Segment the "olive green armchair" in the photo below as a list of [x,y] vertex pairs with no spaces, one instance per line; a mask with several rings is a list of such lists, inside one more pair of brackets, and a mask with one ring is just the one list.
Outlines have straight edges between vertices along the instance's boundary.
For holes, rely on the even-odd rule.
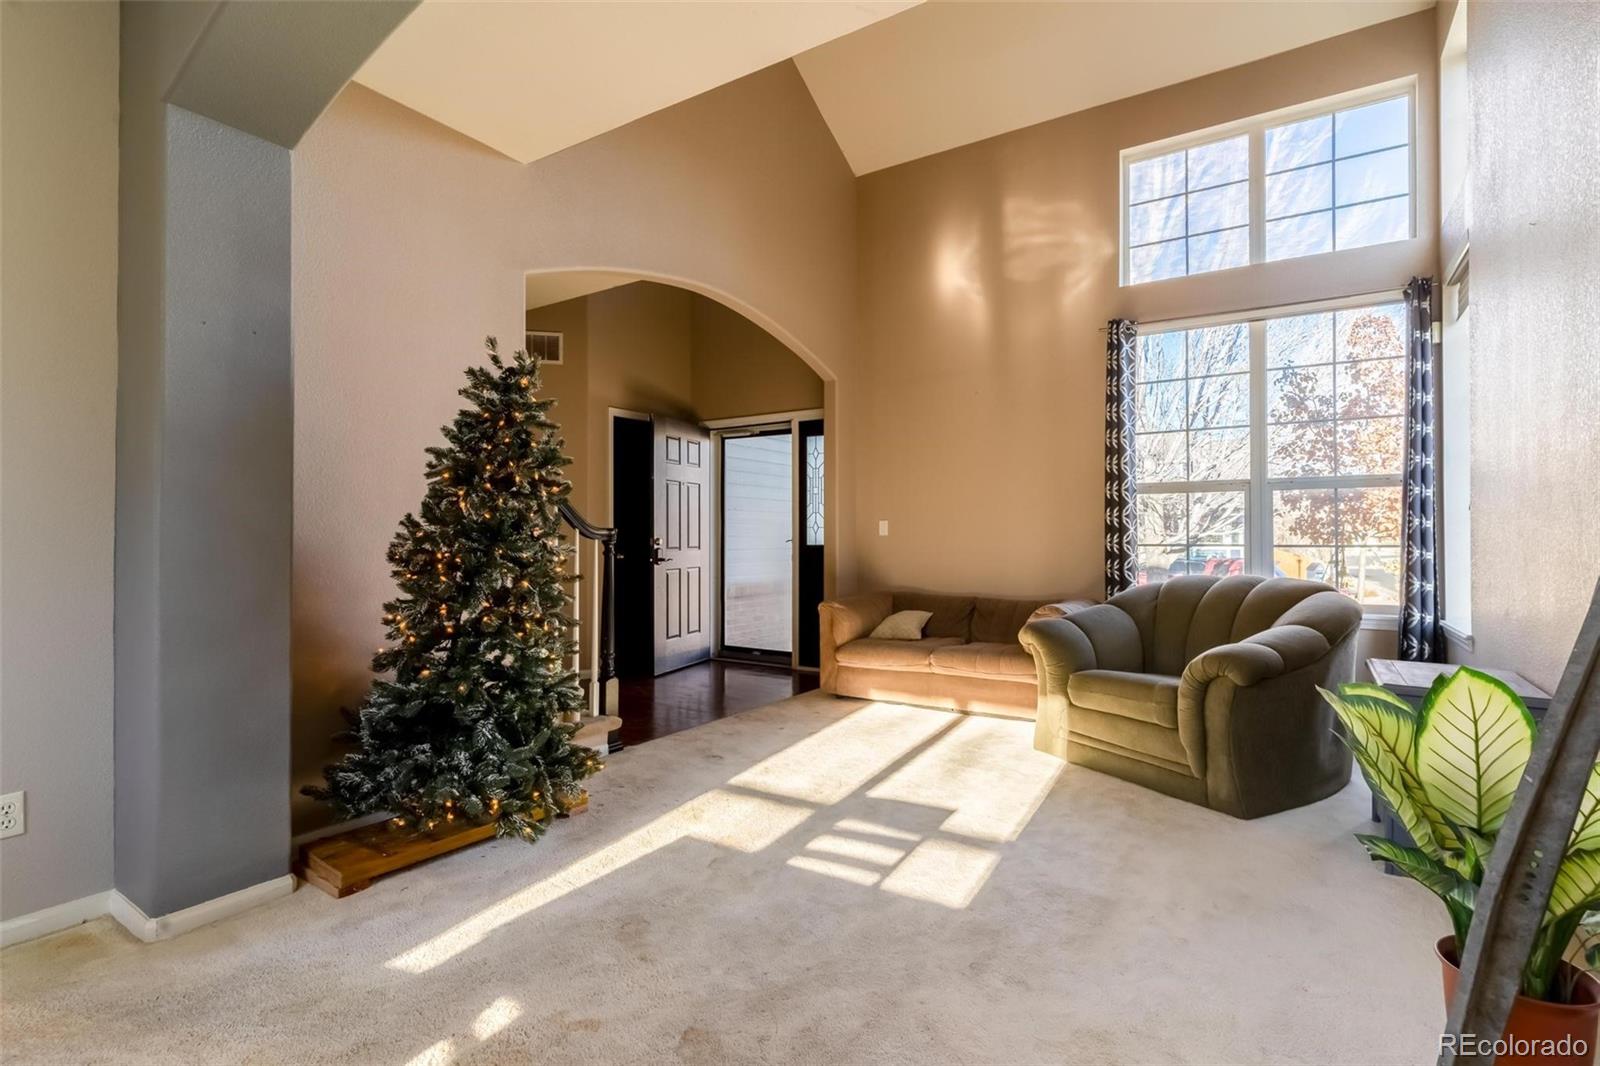
[[1356,603],[1323,583],[1285,578],[1187,576],[1130,589],[1102,603],[1059,617],[1027,622],[1019,637],[1035,660],[1039,687],[1034,747],[1067,760],[1239,818],[1253,818],[1314,802],[1341,789],[1351,778],[1352,757],[1334,731],[1334,714],[1315,692],[1351,680],[1362,610]]

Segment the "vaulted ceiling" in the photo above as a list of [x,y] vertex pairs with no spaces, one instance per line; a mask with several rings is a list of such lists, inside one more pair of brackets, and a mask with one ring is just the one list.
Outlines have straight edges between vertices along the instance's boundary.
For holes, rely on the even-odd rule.
[[426,0],[366,63],[356,80],[522,162],[532,161],[792,56],[851,167],[859,175],[1063,115],[1275,54],[1433,6],[1433,0],[1129,0],[1122,2],[1037,2],[916,0],[743,0],[640,3]]
[[355,77],[360,83],[522,162],[530,162],[778,62],[912,6],[913,0],[857,0],[835,3],[776,0],[772,2],[487,2],[483,0],[425,0],[372,56]]
[[932,1],[796,56],[796,62],[847,160],[858,175],[1255,60],[1433,6],[1433,0],[1185,2],[946,2]]

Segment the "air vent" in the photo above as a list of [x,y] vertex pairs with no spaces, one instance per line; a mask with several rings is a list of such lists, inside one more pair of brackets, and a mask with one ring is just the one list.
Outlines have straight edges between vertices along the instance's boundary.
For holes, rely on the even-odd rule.
[[558,365],[563,364],[563,334],[559,332],[537,331],[526,331],[526,350],[537,362]]

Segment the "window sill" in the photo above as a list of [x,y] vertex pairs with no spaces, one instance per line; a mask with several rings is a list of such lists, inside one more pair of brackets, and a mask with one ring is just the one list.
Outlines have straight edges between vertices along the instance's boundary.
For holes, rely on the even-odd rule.
[[1450,643],[1467,652],[1474,651],[1474,639],[1472,633],[1457,626],[1447,621],[1441,621],[1440,626]]
[[1399,613],[1384,613],[1368,612],[1363,615],[1360,629],[1364,631],[1374,631],[1397,632],[1399,628]]

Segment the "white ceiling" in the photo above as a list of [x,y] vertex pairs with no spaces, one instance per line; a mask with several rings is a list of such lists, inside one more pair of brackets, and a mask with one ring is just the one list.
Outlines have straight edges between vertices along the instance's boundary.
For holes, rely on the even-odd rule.
[[737,0],[733,2],[485,2],[481,0],[426,0],[369,59],[355,78],[362,84],[525,163],[535,160],[770,65],[903,10],[916,0],[850,0],[846,2],[806,2],[802,0]]
[[859,175],[1274,54],[1434,6],[1432,0],[1225,2],[945,2],[934,0],[798,55],[795,61],[851,167]]

